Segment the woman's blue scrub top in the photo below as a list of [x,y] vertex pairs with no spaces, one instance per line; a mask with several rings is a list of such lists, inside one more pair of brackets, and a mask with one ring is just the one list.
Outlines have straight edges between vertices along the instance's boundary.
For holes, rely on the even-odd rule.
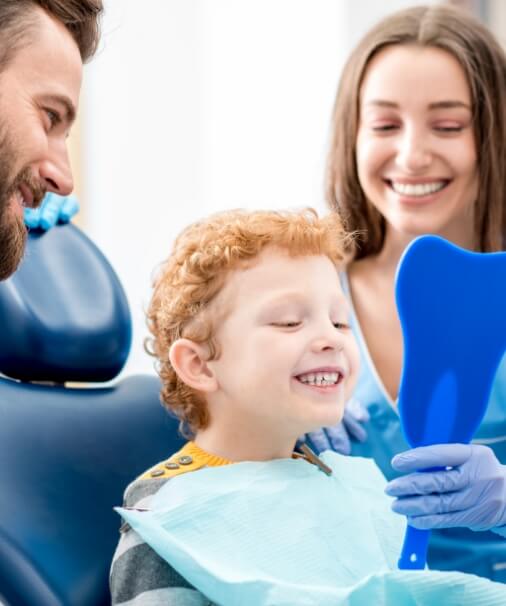
[[[350,323],[360,349],[360,372],[354,396],[369,411],[370,419],[364,426],[368,436],[365,443],[352,442],[352,455],[374,458],[388,480],[399,474],[392,469],[390,462],[394,455],[409,448],[402,434],[396,403],[391,399],[381,381],[370,356],[351,301],[348,281],[345,274],[341,274],[341,281],[343,289],[351,304]],[[428,557],[429,568],[443,570],[457,570],[475,574],[506,583],[506,539],[492,532],[474,532],[465,528],[448,529],[432,531]],[[498,370],[486,414],[473,442],[486,445],[493,449],[499,461],[506,465],[506,358],[504,358]]]

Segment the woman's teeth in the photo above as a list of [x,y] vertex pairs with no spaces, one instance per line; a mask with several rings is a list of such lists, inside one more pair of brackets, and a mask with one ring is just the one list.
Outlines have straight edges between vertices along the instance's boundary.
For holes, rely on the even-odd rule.
[[310,373],[298,376],[298,378],[302,383],[310,385],[321,386],[334,385],[338,383],[341,377],[340,373],[336,372],[321,372],[317,373]]
[[410,184],[404,183],[399,183],[394,181],[390,181],[391,186],[394,191],[402,195],[417,197],[421,197],[432,194],[439,191],[445,187],[447,183],[446,181],[439,181],[431,183]]

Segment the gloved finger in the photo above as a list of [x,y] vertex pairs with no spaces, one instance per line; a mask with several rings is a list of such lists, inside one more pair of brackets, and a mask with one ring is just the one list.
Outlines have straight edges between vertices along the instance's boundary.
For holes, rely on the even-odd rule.
[[407,519],[409,525],[419,529],[425,530],[441,528],[470,527],[472,516],[466,511],[452,513],[415,516],[409,516]]
[[[302,436],[298,438],[295,446],[295,450],[297,451],[301,451],[301,445],[305,444],[307,443],[306,436]],[[309,444],[308,445],[309,447]]]
[[331,444],[327,435],[324,429],[322,429],[306,434],[305,439],[308,446],[317,454],[319,454],[324,451],[331,449]]
[[388,483],[385,488],[385,492],[390,496],[395,497],[406,497],[412,495],[426,495],[434,493],[444,493],[458,491],[468,486],[469,482],[468,474],[462,472],[461,468],[459,467],[446,471],[446,470],[430,472],[425,472],[413,473],[402,477],[396,478]]
[[351,415],[354,419],[363,423],[370,421],[370,416],[368,411],[362,404],[358,399],[352,398],[346,404],[345,410],[345,414]]
[[47,193],[40,207],[40,220],[39,225],[42,229],[47,230],[53,227],[57,223],[60,210],[63,200],[63,198],[52,193]]
[[399,454],[394,457],[391,462],[393,468],[398,471],[407,473],[435,467],[453,467],[464,464],[470,457],[472,453],[471,445],[466,444],[441,444],[416,448]]
[[[366,441],[367,437],[367,433],[361,422],[355,418],[350,414],[346,410],[343,419],[342,424],[337,427],[343,427],[343,431],[351,437],[357,441],[362,443]],[[349,438],[347,437],[349,442]]]
[[351,454],[351,444],[349,436],[346,429],[343,424],[339,424],[332,427],[323,429],[325,434],[326,434],[327,438],[330,443],[333,450],[342,454],[347,455]]
[[59,217],[59,221],[63,223],[67,223],[76,215],[79,210],[79,204],[75,196],[68,196],[63,199],[62,204],[60,208]]
[[38,208],[24,208],[24,222],[27,227],[33,229],[37,228],[39,226],[40,218],[40,207]]
[[454,493],[450,493],[408,497],[395,499],[391,506],[393,511],[399,514],[410,516],[424,516],[428,515],[453,514],[470,508],[474,505],[472,496],[470,500],[468,495],[459,492]]
[[408,517],[408,524],[413,527],[418,529],[425,530],[441,528],[450,528],[456,526],[455,522],[451,520],[452,516],[444,515],[429,515],[423,516]]

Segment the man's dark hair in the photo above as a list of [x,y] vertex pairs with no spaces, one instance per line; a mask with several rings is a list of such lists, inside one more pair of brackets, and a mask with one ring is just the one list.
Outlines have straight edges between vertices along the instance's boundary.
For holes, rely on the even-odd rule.
[[52,17],[62,23],[70,33],[79,49],[83,63],[91,58],[95,52],[98,45],[100,34],[99,19],[103,9],[102,0],[0,0],[0,72],[4,69],[15,54],[24,44],[29,42],[31,34],[36,28],[38,22],[35,8],[39,7]]

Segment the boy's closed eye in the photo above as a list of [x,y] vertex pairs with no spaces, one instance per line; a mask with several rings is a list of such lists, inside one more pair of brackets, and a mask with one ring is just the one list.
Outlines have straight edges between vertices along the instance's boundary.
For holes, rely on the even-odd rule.
[[285,328],[296,328],[302,325],[302,321],[300,320],[292,319],[294,320],[279,320],[273,321],[269,323],[271,326]]
[[[269,323],[271,326],[285,328],[294,328],[298,327],[302,325],[302,320],[297,320],[284,320],[274,321]],[[339,321],[334,321],[333,324],[336,329],[341,330],[347,330],[351,328],[347,322]]]

